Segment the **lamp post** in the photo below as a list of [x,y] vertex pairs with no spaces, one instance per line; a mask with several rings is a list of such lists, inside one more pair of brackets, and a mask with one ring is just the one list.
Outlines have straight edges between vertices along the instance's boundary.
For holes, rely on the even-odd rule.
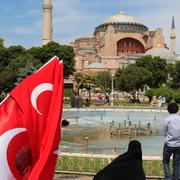
[[114,85],[114,74],[112,74],[111,77],[111,105],[113,108],[113,99],[114,101],[113,97]]
[[89,137],[87,133],[85,137],[86,141],[86,154],[88,154],[88,141]]

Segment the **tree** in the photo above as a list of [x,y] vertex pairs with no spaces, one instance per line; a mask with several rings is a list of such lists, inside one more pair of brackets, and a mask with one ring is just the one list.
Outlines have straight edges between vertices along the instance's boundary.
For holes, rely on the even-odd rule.
[[40,60],[43,64],[47,62],[49,60],[54,56],[58,56],[60,60],[63,60],[64,64],[64,76],[67,78],[75,72],[74,66],[75,64],[75,58],[74,60],[75,55],[72,47],[70,46],[65,45],[61,45],[56,42],[49,42],[48,44],[41,47],[33,47],[26,51],[29,53],[33,55],[35,59],[36,59]]
[[174,95],[174,91],[170,88],[166,87],[162,87],[158,88],[155,92],[155,96],[158,96],[156,97],[161,96],[162,96],[166,98],[166,102],[168,103],[172,100]]
[[8,65],[11,59],[10,50],[9,52],[8,48],[2,47],[0,50],[0,72],[2,72],[4,68]]
[[[32,55],[28,54],[24,55],[21,55],[16,58],[11,60],[9,64],[5,68],[1,74],[1,78],[2,80],[0,88],[2,90],[6,90],[4,91],[8,92],[14,88],[17,81],[18,75],[19,73],[20,75],[21,68],[25,68],[26,67],[28,63],[30,63],[37,69],[42,65],[40,61],[38,62]],[[29,75],[28,73],[27,75]]]
[[61,59],[59,60],[63,60],[64,64],[64,76],[67,78],[75,72],[74,65],[75,67],[75,60],[74,58],[75,56],[73,48],[70,46],[65,45],[61,45],[59,51],[58,53],[57,51],[57,56]]
[[37,66],[36,68],[32,63],[33,62],[27,61],[26,66],[22,68],[19,68],[19,74],[18,72],[17,82],[15,82],[15,85],[19,84],[23,79],[32,74],[37,70]]
[[170,79],[174,76],[175,68],[175,64],[171,63],[168,63],[167,65],[168,79]]
[[123,70],[125,69],[118,68],[115,74],[114,81],[115,89],[118,90],[119,90],[120,85],[119,84],[119,80]]
[[10,59],[14,59],[18,57],[20,55],[25,54],[26,51],[25,48],[20,45],[15,45],[17,46],[11,46],[8,48],[10,55]]
[[180,91],[178,89],[176,92],[175,90],[174,96],[174,100],[176,103],[180,103]]
[[31,54],[35,59],[39,59],[43,64],[47,62],[49,60],[54,56],[56,55],[57,57],[60,50],[60,45],[57,43],[52,41],[52,42],[47,43],[49,44],[44,45],[41,47],[33,47],[27,50],[27,52]]
[[111,73],[107,71],[102,71],[104,72],[98,72],[96,76],[95,75],[96,82],[95,86],[99,87],[102,91],[106,92],[110,92],[111,86]]
[[147,82],[151,82],[152,78],[152,73],[148,70],[147,69],[142,67],[137,67],[134,63],[133,65],[129,65],[127,68],[123,69],[119,78],[116,83],[116,88],[117,88],[122,91],[125,91],[133,93],[133,94],[140,89],[143,90],[144,86],[145,85],[149,83]]
[[31,48],[26,50],[26,51],[27,54],[31,54],[35,59],[40,60],[43,64],[47,62],[47,60],[51,58],[51,57],[55,55],[49,56],[45,50],[46,49],[44,49],[41,47],[31,47]]
[[[0,52],[0,82],[1,84],[0,85],[2,90],[4,87],[4,91],[6,89],[6,85],[5,84],[11,83],[11,81],[8,82],[8,81],[4,84],[4,75],[2,75],[3,71],[4,71],[5,67],[7,67],[11,60],[17,57],[25,52],[25,49],[21,46],[10,46],[9,48],[1,47]],[[5,78],[7,78],[8,74],[7,75]],[[8,67],[7,69],[9,69]]]
[[172,77],[171,82],[171,87],[176,89],[180,89],[180,61],[177,61],[174,66],[174,70],[172,74],[171,72],[171,79]]
[[11,60],[15,58],[24,53],[25,53],[25,49],[21,46],[17,45],[19,46],[11,46],[8,48],[2,47],[0,51],[0,71],[1,73],[3,69],[8,65]]
[[91,98],[91,91],[94,87],[96,79],[94,75],[90,74],[84,74],[83,79],[83,88],[84,88],[88,91],[89,95],[89,101]]
[[147,89],[145,93],[145,95],[149,98],[149,102],[151,102],[152,98],[155,94],[155,89],[151,88],[149,89]]
[[78,72],[74,74],[74,76],[76,83],[76,88],[79,94],[79,90],[82,88],[83,88],[83,74]]
[[[0,89],[6,90],[7,91],[11,90],[14,86],[14,84],[17,80],[18,72],[22,75],[23,74],[18,71],[22,70],[25,76],[32,73],[34,68],[40,67],[40,65],[42,65],[52,58],[54,55],[58,56],[60,60],[63,60],[64,64],[64,76],[67,78],[75,72],[74,66],[75,62],[74,57],[75,55],[72,47],[65,45],[59,45],[59,44],[55,42],[51,42],[41,47],[33,47],[29,49],[26,49],[19,45],[17,46],[10,46],[9,48],[1,47],[0,45]],[[33,69],[30,69],[31,72],[28,72],[28,67]],[[18,81],[22,79],[24,77],[20,77]]]
[[152,82],[150,83],[149,84],[150,87],[154,87],[156,88],[161,86],[162,84],[167,82],[168,74],[168,72],[166,60],[159,57],[145,56],[136,60],[136,65],[139,67],[143,67],[150,71],[152,74]]
[[162,96],[166,98],[166,102],[168,102],[168,103],[173,99],[174,93],[173,89],[169,88],[170,87],[165,87],[161,86],[161,87],[154,89],[150,89],[146,91],[146,95],[151,94],[149,93],[153,93],[151,95],[159,97],[160,96]]
[[1,37],[0,40],[0,48],[4,47],[4,41]]
[[89,97],[89,101],[91,97],[91,90],[95,87],[96,81],[96,75],[94,74],[88,73],[84,74],[80,73],[76,73],[75,76],[75,80],[77,84],[76,89],[77,87],[77,89],[79,93],[79,89],[85,89],[88,91]]

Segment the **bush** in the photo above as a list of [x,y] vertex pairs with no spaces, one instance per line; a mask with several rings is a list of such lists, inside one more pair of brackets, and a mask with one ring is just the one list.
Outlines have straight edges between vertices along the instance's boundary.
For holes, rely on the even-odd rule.
[[64,97],[69,97],[73,96],[73,94],[72,89],[69,89],[65,88],[64,91]]
[[145,94],[145,95],[149,97],[156,96],[158,96],[156,97],[162,96],[166,98],[166,102],[169,103],[174,97],[174,93],[176,92],[172,89],[167,87],[161,87],[157,89],[148,89]]
[[174,95],[174,100],[176,103],[180,103],[180,90],[179,90],[175,92]]
[[166,102],[168,103],[173,99],[174,93],[173,89],[166,87],[161,87],[157,89],[156,90],[154,95],[158,97],[158,96],[162,96],[166,98]]
[[146,90],[145,95],[149,97],[152,97],[154,95],[155,89],[151,89],[153,88]]
[[155,93],[155,89],[151,88],[151,89],[146,90],[145,95],[149,98],[149,102],[151,102],[152,98],[153,97]]

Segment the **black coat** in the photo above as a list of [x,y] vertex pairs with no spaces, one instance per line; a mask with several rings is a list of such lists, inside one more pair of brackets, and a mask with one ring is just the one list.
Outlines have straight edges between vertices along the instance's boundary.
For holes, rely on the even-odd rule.
[[142,156],[141,145],[138,141],[134,140],[129,143],[128,151],[125,153],[119,156],[115,159],[109,164],[95,175],[93,180],[145,180],[145,174],[142,165]]

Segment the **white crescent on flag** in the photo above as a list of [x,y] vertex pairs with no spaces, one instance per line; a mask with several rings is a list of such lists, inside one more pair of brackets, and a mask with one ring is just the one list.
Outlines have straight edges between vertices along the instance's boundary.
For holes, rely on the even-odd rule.
[[31,95],[31,101],[32,105],[37,112],[38,114],[42,115],[42,113],[38,110],[37,103],[38,96],[42,93],[46,91],[53,91],[53,84],[49,83],[43,83],[39,85],[34,88]]
[[9,130],[5,132],[5,133],[0,136],[0,179],[3,180],[15,180],[15,178],[12,173],[9,167],[7,159],[7,152],[8,146],[12,139],[18,134],[22,132],[26,131],[26,128],[15,128],[10,130]]

